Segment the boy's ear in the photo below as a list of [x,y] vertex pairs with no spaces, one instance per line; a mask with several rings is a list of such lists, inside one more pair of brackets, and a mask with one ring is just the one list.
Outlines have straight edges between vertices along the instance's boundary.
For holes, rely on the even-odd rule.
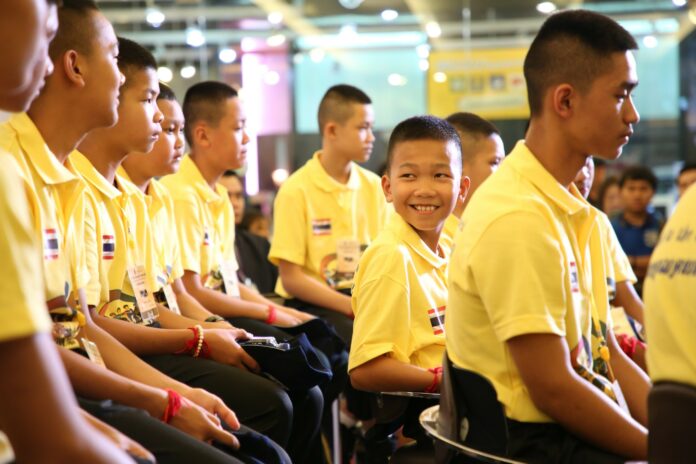
[[573,114],[575,99],[577,93],[571,84],[562,84],[555,87],[552,91],[551,97],[552,101],[553,109],[561,118],[565,119],[569,117]]
[[469,190],[471,181],[469,177],[464,175],[462,175],[460,182],[458,196],[459,194],[459,200],[463,202],[466,198]]
[[324,129],[323,137],[332,138],[336,137],[336,132],[337,126],[335,122],[331,121],[330,121],[325,124]]
[[85,85],[83,63],[80,55],[74,50],[69,50],[63,54],[60,60],[63,70],[64,75],[71,83],[80,87],[84,87]]
[[[203,124],[196,124],[193,129],[192,134],[192,138],[195,146],[199,146],[203,148],[210,148],[211,144],[211,141],[208,134],[207,127]],[[192,149],[194,147],[189,147]]]
[[383,175],[381,181],[382,188],[385,196],[386,200],[391,203],[393,200],[391,189],[391,184],[390,179],[388,175]]

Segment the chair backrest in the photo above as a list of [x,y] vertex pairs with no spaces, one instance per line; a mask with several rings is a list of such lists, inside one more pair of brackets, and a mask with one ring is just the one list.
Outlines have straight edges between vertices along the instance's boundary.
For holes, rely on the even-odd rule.
[[696,462],[696,441],[692,428],[696,414],[696,388],[689,385],[671,382],[658,382],[652,387],[648,399],[649,432],[648,445],[649,462],[659,464],[690,462]]
[[498,402],[496,392],[492,384],[482,376],[472,371],[455,367],[445,352],[443,363],[443,378],[441,387],[440,406],[438,418],[438,432],[452,440],[460,442],[474,449],[497,455],[507,455],[508,434],[506,419],[502,405]]

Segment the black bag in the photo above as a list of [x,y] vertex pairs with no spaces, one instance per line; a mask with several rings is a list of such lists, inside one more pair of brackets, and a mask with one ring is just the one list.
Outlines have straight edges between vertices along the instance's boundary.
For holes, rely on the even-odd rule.
[[239,343],[248,354],[256,360],[265,374],[279,382],[289,390],[294,391],[307,390],[313,387],[330,381],[332,377],[331,367],[319,356],[305,334],[303,333],[286,340],[278,340],[279,344],[265,343],[260,344],[249,341],[243,341]]

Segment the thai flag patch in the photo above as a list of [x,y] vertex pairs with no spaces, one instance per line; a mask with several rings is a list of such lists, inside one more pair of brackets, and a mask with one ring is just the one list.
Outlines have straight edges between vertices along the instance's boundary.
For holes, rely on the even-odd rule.
[[435,335],[443,334],[444,332],[445,312],[446,306],[441,306],[441,307],[430,309],[428,310],[428,314],[433,331]]
[[208,246],[210,245],[210,236],[208,231],[207,228],[204,231],[203,245]]
[[312,222],[312,229],[313,235],[331,235],[331,219],[313,219]]
[[44,260],[54,260],[58,258],[59,254],[59,249],[57,233],[55,229],[44,229]]
[[102,259],[107,260],[113,260],[115,251],[115,243],[113,235],[102,235]]

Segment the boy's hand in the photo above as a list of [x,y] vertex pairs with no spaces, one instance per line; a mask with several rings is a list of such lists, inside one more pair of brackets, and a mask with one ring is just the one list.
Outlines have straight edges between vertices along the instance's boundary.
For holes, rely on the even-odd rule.
[[226,329],[209,329],[204,331],[204,338],[210,349],[212,359],[218,362],[254,372],[260,372],[259,364],[239,346],[235,339],[236,332]]
[[301,324],[315,318],[315,316],[306,312],[300,311],[293,308],[286,307],[282,306],[278,306],[278,310],[282,311],[294,317],[300,321]]
[[240,425],[235,413],[225,405],[225,403],[218,397],[203,389],[197,388],[191,388],[184,392],[180,392],[181,395],[210,413],[215,415],[227,424],[234,430],[238,429]]
[[[217,416],[194,403],[186,398],[182,397],[181,408],[178,414],[171,419],[170,424],[182,431],[200,440],[208,442],[215,440],[230,446],[235,449],[239,449],[239,443],[236,437],[222,428],[220,421]],[[239,429],[239,423],[233,412],[228,410],[227,417],[232,420],[227,424],[234,429]]]
[[147,460],[151,462],[156,462],[155,457],[146,449],[141,445],[109,425],[83,411],[82,412],[83,415],[92,426],[106,438],[122,450],[127,452],[136,457]]
[[276,310],[276,318],[272,325],[283,327],[291,327],[296,326],[302,323],[303,321],[297,317],[293,315],[287,313],[281,310]]

